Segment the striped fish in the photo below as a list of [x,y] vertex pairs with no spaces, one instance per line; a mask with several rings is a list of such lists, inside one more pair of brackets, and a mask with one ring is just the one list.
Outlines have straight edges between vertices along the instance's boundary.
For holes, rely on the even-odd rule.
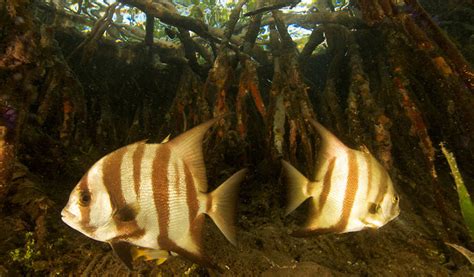
[[234,213],[239,184],[245,176],[246,169],[238,171],[211,193],[207,193],[207,182],[202,150],[202,140],[206,131],[220,118],[216,118],[194,128],[171,140],[166,139],[158,144],[135,143],[119,149],[107,155],[94,164],[83,177],[71,193],[68,203],[62,211],[62,220],[71,227],[96,240],[109,243],[114,251],[127,267],[132,269],[134,256],[144,256],[150,259],[166,259],[170,251],[206,266],[213,266],[202,250],[202,230],[205,214],[209,215],[229,241],[235,245]]
[[315,181],[310,181],[288,162],[282,161],[283,168],[288,184],[288,201],[286,209],[286,215],[292,212],[307,199],[311,198],[310,214],[304,227],[292,233],[296,236],[303,236],[318,233],[341,233],[358,231],[367,228],[379,228],[395,218],[399,215],[399,199],[388,173],[380,163],[368,152],[363,152],[348,148],[341,141],[315,120],[309,120],[321,136],[322,144],[315,174]]

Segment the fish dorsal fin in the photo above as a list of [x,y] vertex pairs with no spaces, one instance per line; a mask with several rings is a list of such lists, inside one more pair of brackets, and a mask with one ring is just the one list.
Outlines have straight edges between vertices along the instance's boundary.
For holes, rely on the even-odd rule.
[[334,157],[337,157],[346,152],[349,148],[344,144],[333,134],[317,121],[313,119],[309,119],[309,121],[318,132],[320,134],[322,141],[322,145],[320,151],[320,160],[328,160]]
[[132,245],[126,242],[122,241],[110,241],[109,243],[111,246],[113,250],[122,262],[126,265],[129,270],[133,270],[133,262],[132,249]]
[[203,192],[207,192],[207,182],[206,171],[204,163],[202,147],[202,141],[205,134],[210,127],[223,117],[217,117],[199,125],[189,130],[168,142],[172,150],[176,152],[185,162],[189,166],[190,170],[195,178],[199,191]]
[[142,144],[146,144],[148,140],[149,139],[145,139],[141,140],[131,144],[132,145],[137,144],[138,145]]
[[367,146],[363,144],[364,145],[359,146],[359,151],[363,152],[364,153],[372,156],[372,154]]
[[167,143],[170,139],[171,134],[168,134],[163,140],[161,143],[162,144]]

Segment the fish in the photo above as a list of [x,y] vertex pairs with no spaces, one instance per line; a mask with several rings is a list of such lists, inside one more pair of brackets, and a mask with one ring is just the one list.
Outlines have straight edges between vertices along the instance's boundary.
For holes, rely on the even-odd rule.
[[314,180],[308,179],[287,161],[282,160],[282,168],[287,184],[288,191],[287,195],[288,199],[285,211],[285,216],[292,212],[310,197],[309,215],[304,226],[292,232],[293,236],[307,236],[315,234],[334,233],[343,233],[359,231],[367,228],[378,229],[397,217],[400,212],[398,195],[388,172],[368,151],[360,151],[347,147],[334,135],[314,119],[308,119],[311,124],[321,136],[321,146],[314,174]]
[[203,250],[202,235],[205,213],[211,218],[229,242],[236,245],[236,234],[234,222],[239,186],[245,177],[247,169],[242,169],[234,174],[213,191],[207,194],[208,186],[202,148],[202,140],[208,129],[221,118],[214,118],[183,133],[172,139],[167,138],[161,143],[150,144],[142,141],[125,146],[108,154],[95,163],[84,175],[72,191],[68,201],[61,213],[62,219],[66,224],[90,238],[99,241],[109,243],[118,258],[132,271],[135,257],[145,256],[145,260],[152,259],[159,259],[158,263],[164,262],[170,254],[180,255],[196,263],[210,267],[215,267]]

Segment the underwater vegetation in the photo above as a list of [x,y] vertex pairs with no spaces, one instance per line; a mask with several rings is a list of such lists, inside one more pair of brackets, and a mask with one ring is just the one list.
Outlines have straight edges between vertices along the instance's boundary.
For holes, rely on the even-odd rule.
[[[469,193],[467,190],[460,172],[459,171],[454,155],[446,149],[443,143],[441,143],[440,146],[443,154],[447,160],[453,177],[455,181],[457,191],[459,199],[459,202],[464,221],[469,231],[471,238],[474,238],[474,205],[471,198]],[[474,264],[474,253],[467,249],[459,245],[454,244],[450,243],[445,243],[448,245],[456,249],[462,254],[469,260],[471,264]]]
[[440,144],[443,155],[445,156],[447,160],[453,176],[455,182],[462,214],[467,227],[472,238],[474,238],[474,204],[470,195],[465,185],[461,174],[458,168],[454,155],[445,148],[444,144]]
[[25,235],[25,248],[19,248],[12,250],[9,254],[12,260],[12,261],[20,263],[24,265],[29,269],[33,269],[33,263],[35,259],[36,261],[41,254],[41,251],[36,249],[35,240],[33,236],[34,234],[31,232],[27,232]]

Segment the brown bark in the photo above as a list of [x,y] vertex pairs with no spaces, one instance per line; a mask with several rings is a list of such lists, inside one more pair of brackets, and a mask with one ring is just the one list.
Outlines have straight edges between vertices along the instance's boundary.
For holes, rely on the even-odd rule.
[[15,144],[12,140],[13,135],[10,133],[13,131],[1,123],[0,128],[0,208],[3,207],[4,201],[5,198],[10,189],[10,182],[13,172],[15,160]]
[[299,56],[300,62],[303,62],[309,58],[318,45],[319,45],[325,40],[323,30],[318,28],[317,29],[313,29],[312,33],[308,39],[308,41],[305,45]]
[[154,37],[154,17],[152,16],[146,15],[146,28],[145,43],[147,46],[151,46],[153,45]]
[[[246,138],[248,129],[249,117],[248,101],[246,101],[250,93],[256,108],[264,121],[266,118],[266,106],[263,100],[259,86],[258,72],[257,70],[258,66],[257,63],[246,55],[241,55],[240,63],[243,67],[240,73],[238,91],[236,102],[237,130],[242,138]],[[250,27],[245,36],[243,51],[249,53],[254,46],[257,38],[260,26],[261,16],[257,14],[257,16],[252,17]]]
[[[2,18],[5,34],[1,43],[4,47],[5,51],[0,56],[0,69],[3,73],[1,82],[0,109],[0,206],[4,204],[5,198],[10,189],[10,183],[16,158],[16,153],[18,145],[19,137],[26,116],[27,108],[27,102],[36,88],[32,84],[39,74],[38,70],[33,66],[37,59],[37,49],[39,42],[34,31],[34,25],[31,14],[31,10],[27,8],[29,1],[21,1],[17,3],[8,1],[4,7],[0,8],[0,14],[4,15]],[[19,22],[15,23],[19,16],[23,19]]]
[[142,0],[122,0],[120,2],[137,8],[148,14],[157,18],[164,23],[180,28],[192,31],[204,38],[205,38],[213,42],[218,42],[221,40],[211,35],[208,29],[208,26],[201,21],[193,18],[180,15],[177,11],[173,4],[165,0],[153,2]]
[[348,54],[349,58],[348,65],[350,72],[350,82],[346,113],[349,127],[349,131],[353,140],[360,146],[367,146],[371,151],[386,168],[390,170],[393,162],[392,153],[392,142],[390,133],[391,121],[385,113],[380,102],[378,102],[375,96],[375,92],[371,90],[370,82],[376,82],[376,80],[371,80],[367,73],[365,72],[363,62],[358,44],[353,33],[348,33],[347,37],[348,45]]
[[347,37],[346,29],[340,25],[328,24],[325,27],[325,33],[328,44],[328,49],[332,56],[332,59],[328,69],[328,73],[325,86],[319,100],[322,105],[320,108],[321,109],[321,113],[327,115],[322,119],[322,123],[328,126],[332,125],[337,132],[335,134],[344,134],[345,127],[345,123],[343,111],[341,104],[341,100],[339,95],[337,86],[338,80],[342,78],[340,74],[343,64],[343,60],[347,46],[346,35]]
[[89,61],[93,53],[96,49],[97,45],[97,41],[102,37],[105,31],[111,26],[114,13],[119,4],[117,1],[109,6],[104,14],[94,25],[89,36],[69,55],[68,59],[74,56],[79,50],[83,50],[82,61],[84,62]]
[[[268,136],[267,141],[268,149],[273,161],[275,162],[284,157],[297,164],[297,154],[301,152],[304,156],[306,161],[304,169],[307,176],[312,176],[308,173],[313,171],[314,165],[314,151],[313,147],[315,131],[309,125],[304,118],[315,118],[315,114],[307,93],[308,89],[302,78],[295,45],[288,34],[286,27],[280,12],[272,11],[277,28],[271,27],[271,42],[274,66],[274,72],[270,94],[270,99],[269,110],[267,116],[267,128]],[[290,133],[286,137],[286,131]]]
[[456,70],[471,91],[471,93],[474,89],[474,73],[470,64],[466,60],[454,44],[449,38],[431,18],[431,17],[426,11],[418,2],[417,0],[405,0],[405,3],[411,7],[415,13],[419,15],[418,18],[423,23],[426,28],[431,34],[433,39],[438,45],[446,54],[455,66]]

